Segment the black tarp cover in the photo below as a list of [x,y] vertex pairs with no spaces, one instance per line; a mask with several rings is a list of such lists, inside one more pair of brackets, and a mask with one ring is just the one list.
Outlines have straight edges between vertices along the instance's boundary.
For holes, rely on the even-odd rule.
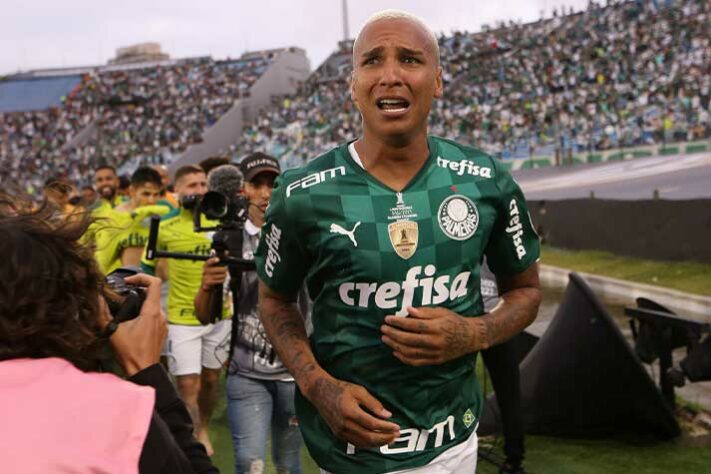
[[[679,427],[672,412],[665,403],[658,389],[637,358],[614,321],[581,277],[572,272],[564,297],[549,327],[521,364],[521,390],[525,433],[566,437],[604,437],[616,435],[636,434],[661,438],[671,438],[680,435]],[[478,431],[483,435],[497,431],[499,412],[493,396],[488,399]]]

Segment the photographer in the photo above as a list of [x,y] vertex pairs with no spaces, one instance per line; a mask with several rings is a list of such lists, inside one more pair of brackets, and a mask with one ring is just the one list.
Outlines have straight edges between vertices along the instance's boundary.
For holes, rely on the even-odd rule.
[[[267,437],[271,427],[274,464],[278,472],[297,473],[300,469],[299,455],[301,440],[294,407],[294,381],[278,358],[267,337],[260,321],[257,307],[258,283],[256,272],[242,272],[239,295],[235,297],[237,315],[233,320],[233,330],[227,382],[228,413],[234,448],[236,473],[262,473],[265,469]],[[245,180],[242,192],[249,202],[248,218],[244,224],[242,251],[242,258],[251,260],[259,242],[259,236],[276,177],[280,174],[279,162],[274,158],[261,153],[254,153],[244,158],[239,166]],[[209,320],[210,299],[216,286],[227,281],[228,272],[226,267],[219,264],[218,257],[207,261],[203,270],[203,283],[195,301],[196,310],[201,321],[205,322]],[[212,181],[212,173],[207,181]]]
[[[46,202],[36,210],[16,198],[3,195],[0,204],[0,252],[4,257],[0,272],[0,361],[0,439],[3,472],[67,472],[218,473],[200,444],[193,438],[190,417],[158,361],[161,346],[166,333],[166,322],[159,306],[159,280],[145,275],[136,275],[125,280],[128,284],[145,287],[145,302],[136,318],[117,324],[113,323],[103,296],[104,281],[88,248],[77,242],[89,225],[88,218],[67,220],[60,217]],[[124,381],[111,374],[96,373],[105,343],[105,337],[109,337],[117,357],[130,381]]]

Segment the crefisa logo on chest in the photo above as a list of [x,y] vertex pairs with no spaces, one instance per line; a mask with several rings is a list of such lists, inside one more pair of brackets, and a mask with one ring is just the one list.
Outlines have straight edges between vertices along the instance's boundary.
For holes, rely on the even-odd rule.
[[460,241],[468,239],[474,234],[478,227],[479,221],[479,216],[478,211],[474,203],[468,197],[461,195],[452,195],[445,199],[440,206],[437,215],[438,223],[444,234],[453,239]]

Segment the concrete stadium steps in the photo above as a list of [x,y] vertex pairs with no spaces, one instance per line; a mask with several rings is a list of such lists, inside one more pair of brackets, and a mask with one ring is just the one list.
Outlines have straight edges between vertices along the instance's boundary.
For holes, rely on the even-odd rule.
[[[220,154],[230,154],[232,146],[240,140],[243,127],[246,122],[255,120],[260,110],[268,107],[271,103],[272,97],[293,94],[301,83],[306,80],[310,72],[309,62],[304,51],[298,48],[288,48],[279,52],[249,90],[249,96],[240,99],[211,127],[204,131],[202,137],[202,142],[190,146],[182,155],[169,165],[169,172],[174,173],[180,166],[196,163],[208,157]],[[237,155],[241,152],[236,149]]]

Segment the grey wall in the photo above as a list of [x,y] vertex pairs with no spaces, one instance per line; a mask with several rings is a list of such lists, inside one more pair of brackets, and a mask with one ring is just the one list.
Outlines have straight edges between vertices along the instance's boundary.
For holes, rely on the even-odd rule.
[[592,199],[575,199],[559,201],[529,201],[529,211],[542,239],[554,246],[572,250],[593,249],[609,251],[616,254],[653,260],[692,261],[711,263],[711,199],[687,200],[651,200],[623,201]]

